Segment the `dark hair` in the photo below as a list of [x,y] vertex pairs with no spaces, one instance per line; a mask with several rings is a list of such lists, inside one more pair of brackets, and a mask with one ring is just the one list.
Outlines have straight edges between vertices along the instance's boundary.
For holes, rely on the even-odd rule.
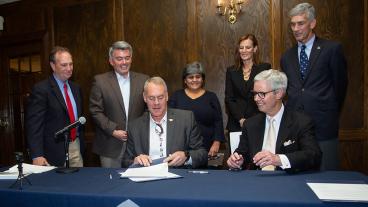
[[202,87],[204,86],[205,82],[205,73],[204,69],[202,65],[199,61],[194,61],[194,62],[187,64],[187,65],[183,70],[182,76],[183,84],[183,88],[186,88],[185,80],[188,75],[193,74],[200,74],[202,76],[203,84],[202,82]]
[[55,63],[55,57],[56,53],[63,52],[69,52],[67,53],[71,54],[68,48],[59,46],[55,46],[51,51],[49,57],[49,62]]
[[[256,35],[251,34],[247,34],[239,38],[238,43],[236,47],[235,54],[235,65],[237,69],[239,69],[241,68],[243,64],[242,60],[240,56],[239,50],[239,46],[241,42],[248,39],[252,41],[253,43],[253,47],[258,47],[258,42],[255,36]],[[259,63],[258,56],[259,47],[257,51],[254,55],[253,57],[253,61],[256,65],[257,64]]]

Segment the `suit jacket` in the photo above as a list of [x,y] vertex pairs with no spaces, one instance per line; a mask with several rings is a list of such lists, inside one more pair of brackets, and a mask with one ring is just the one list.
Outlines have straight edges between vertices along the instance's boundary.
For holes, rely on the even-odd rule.
[[143,99],[143,92],[144,82],[149,78],[146,75],[130,71],[130,96],[128,118],[126,115],[124,103],[117,78],[114,71],[110,71],[105,73],[97,75],[94,78],[90,94],[89,107],[90,112],[96,127],[95,130],[95,137],[93,145],[93,152],[106,157],[117,158],[125,146],[123,142],[117,139],[112,136],[113,131],[117,129],[126,130],[127,120],[130,120],[128,122],[142,115],[145,109],[145,103]]
[[281,59],[281,67],[288,77],[288,100],[286,106],[291,109],[305,112],[313,119],[316,124],[316,134],[317,140],[323,140],[337,138],[338,134],[339,115],[344,101],[347,88],[347,77],[346,62],[341,45],[335,42],[329,41],[316,37],[310,54],[308,71],[304,80],[301,79],[297,45],[285,52]]
[[[289,172],[296,172],[305,170],[318,169],[320,165],[322,154],[318,144],[315,139],[314,129],[314,125],[311,119],[307,116],[301,113],[285,110],[282,117],[276,143],[275,154],[285,154],[289,160],[292,168],[285,170]],[[245,168],[252,169],[257,169],[258,167],[254,165],[252,159],[256,154],[262,150],[265,128],[266,116],[264,113],[260,113],[246,121],[242,129],[242,134],[240,138],[240,142],[238,147],[235,151],[243,155],[245,162],[244,161]]]
[[[65,101],[54,77],[50,76],[49,78],[38,83],[33,87],[32,92],[28,100],[28,104],[26,114],[26,127],[28,144],[32,158],[44,156],[51,165],[58,166],[64,166],[65,160],[64,139],[55,139],[54,134],[59,130],[70,124],[70,121]],[[78,117],[80,117],[82,113],[82,93],[80,87],[72,82],[68,81],[70,87],[76,103]],[[84,152],[83,125],[78,128],[78,134],[80,141],[81,152]]]
[[226,75],[225,98],[225,102],[227,110],[228,118],[227,129],[230,131],[240,131],[241,129],[239,121],[242,117],[247,119],[252,116],[259,112],[252,95],[251,90],[253,90],[253,81],[255,76],[262,71],[270,69],[271,65],[267,63],[257,65],[253,65],[251,73],[248,81],[244,81],[243,76],[242,70],[237,69],[235,66],[232,66],[227,69]]
[[[167,148],[166,150],[167,154],[171,154],[177,151],[189,151],[190,156],[192,159],[192,168],[204,167],[207,163],[207,152],[203,146],[202,139],[199,128],[195,121],[194,114],[190,111],[169,108],[167,112]],[[129,126],[129,138],[127,144],[127,149],[124,157],[123,166],[128,166],[133,163],[135,157],[141,154],[149,155],[149,141],[150,113],[146,112],[140,117],[132,122]]]

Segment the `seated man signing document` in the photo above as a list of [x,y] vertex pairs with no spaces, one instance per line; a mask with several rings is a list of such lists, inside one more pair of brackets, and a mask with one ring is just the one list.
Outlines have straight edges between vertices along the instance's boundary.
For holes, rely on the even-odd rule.
[[168,165],[173,167],[190,166],[194,168],[202,167],[207,164],[207,152],[203,146],[201,135],[192,112],[175,109],[171,109],[167,107],[168,95],[166,84],[162,78],[158,77],[152,77],[145,82],[143,96],[149,111],[145,113],[130,124],[128,129],[129,137],[127,144],[127,149],[124,157],[126,158],[123,162],[124,168],[132,164],[139,164],[143,166],[150,166],[153,159],[164,158],[164,162],[168,162]]
[[314,125],[311,119],[302,113],[291,111],[285,109],[282,100],[285,95],[287,86],[287,78],[285,74],[277,70],[270,69],[260,73],[255,77],[253,91],[254,99],[260,111],[263,112],[248,119],[242,129],[239,146],[226,162],[231,169],[240,169],[244,168],[249,169],[276,170],[285,170],[289,172],[294,172],[319,169],[321,158],[321,151],[315,139]]

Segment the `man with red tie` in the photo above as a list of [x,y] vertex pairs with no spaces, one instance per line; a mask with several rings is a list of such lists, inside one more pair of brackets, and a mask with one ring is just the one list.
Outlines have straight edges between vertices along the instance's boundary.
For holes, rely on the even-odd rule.
[[[76,121],[82,115],[82,95],[80,87],[69,80],[73,72],[73,63],[71,53],[67,48],[57,46],[50,52],[49,60],[53,73],[49,78],[38,83],[33,87],[31,95],[29,99],[26,114],[26,127],[28,143],[32,159],[34,165],[42,165],[65,166],[65,157],[64,140],[63,136],[55,138],[55,132]],[[71,167],[83,167],[83,162],[82,153],[84,148],[83,139],[83,126],[70,130],[69,157],[69,163]]]

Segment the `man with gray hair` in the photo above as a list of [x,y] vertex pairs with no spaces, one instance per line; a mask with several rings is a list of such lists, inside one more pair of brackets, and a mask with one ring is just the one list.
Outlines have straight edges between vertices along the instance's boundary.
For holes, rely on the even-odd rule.
[[195,120],[193,112],[179,109],[171,109],[167,107],[168,95],[166,84],[162,78],[158,77],[152,77],[145,82],[143,96],[149,110],[129,125],[129,136],[126,153],[124,157],[124,166],[128,166],[133,163],[139,165],[148,166],[163,158],[163,162],[167,162],[169,166],[176,167],[190,166],[196,168],[206,166],[207,162],[207,151],[204,149],[200,129]]
[[311,119],[307,116],[301,113],[289,110],[285,110],[282,100],[286,93],[287,83],[287,78],[284,73],[273,69],[260,72],[254,79],[254,85],[253,89],[254,99],[260,111],[263,112],[248,119],[242,129],[239,146],[226,162],[231,169],[244,169],[280,170],[284,170],[288,172],[295,172],[307,170],[315,170],[319,169],[321,157],[321,151],[315,139],[314,129],[314,125]]
[[290,10],[289,15],[291,21],[290,26],[297,44],[283,54],[281,61],[281,67],[288,77],[288,100],[285,107],[305,113],[310,116],[316,125],[316,138],[320,146],[323,153],[321,166],[321,170],[337,170],[339,166],[338,139],[339,117],[345,98],[347,87],[347,66],[341,44],[332,41],[326,40],[316,36],[313,30],[317,24],[314,6],[308,3],[300,3]]
[[146,75],[130,71],[133,55],[133,51],[131,45],[124,41],[116,41],[109,49],[109,62],[114,70],[101,74],[95,76],[90,95],[89,109],[96,127],[95,137],[93,145],[93,152],[99,155],[102,167],[117,168],[121,167],[122,158],[126,148],[126,140],[129,138],[127,129],[128,127],[128,122],[140,116],[144,112],[145,106],[142,95],[144,83],[149,77]]

